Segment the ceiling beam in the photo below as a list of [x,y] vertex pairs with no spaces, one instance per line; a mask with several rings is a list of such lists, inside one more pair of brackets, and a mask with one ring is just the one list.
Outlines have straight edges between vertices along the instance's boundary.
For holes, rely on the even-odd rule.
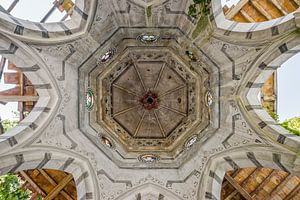
[[14,0],[11,4],[7,10],[8,13],[10,13],[15,7],[19,1],[20,0]]
[[73,178],[74,177],[70,174],[64,178],[49,194],[43,199],[46,200],[51,200],[55,198],[61,191]]
[[273,19],[271,15],[255,0],[251,0],[252,5],[264,16],[269,20]]
[[[45,170],[41,169],[39,169],[39,171],[46,179],[47,180],[51,183],[50,184],[54,186],[55,187],[58,185],[50,176]],[[62,189],[60,193],[68,200],[73,200],[73,198],[67,193],[63,190]]]
[[0,95],[0,101],[3,102],[34,102],[38,101],[39,97],[40,96],[20,96],[14,95],[8,96],[4,95]]
[[255,21],[245,10],[241,9],[240,12],[243,17],[249,22],[250,22],[254,23]]
[[230,10],[225,16],[227,20],[228,19],[231,20],[242,8],[243,6],[249,2],[249,0],[241,0],[241,2],[240,0],[236,6],[231,9]]
[[295,187],[285,198],[285,200],[289,200],[296,196],[299,192],[300,194],[300,184],[297,184],[299,185]]
[[288,13],[284,8],[281,3],[277,0],[268,0],[273,3],[271,4],[274,4],[275,7],[279,10],[280,10],[281,13],[285,15],[289,14]]
[[248,192],[244,190],[245,189],[241,187],[238,183],[239,182],[234,181],[236,180],[234,179],[230,176],[226,174],[225,175],[225,179],[240,193],[245,199],[249,200],[253,200],[253,199],[248,193]]
[[278,184],[270,194],[266,200],[270,200],[274,199],[274,195],[275,197],[282,188],[284,186],[293,178],[293,175],[289,174],[289,175],[285,177],[283,181]]
[[300,0],[292,0],[299,6],[300,6]]
[[27,175],[27,173],[23,171],[20,171],[21,176],[23,176],[26,181],[40,194],[42,194],[44,196],[47,194],[33,181],[29,175]]
[[255,197],[256,194],[257,196],[257,194],[263,187],[269,183],[271,178],[278,173],[277,172],[277,171],[273,169],[269,174],[258,186],[259,187],[254,188],[256,189],[250,193],[250,195]]

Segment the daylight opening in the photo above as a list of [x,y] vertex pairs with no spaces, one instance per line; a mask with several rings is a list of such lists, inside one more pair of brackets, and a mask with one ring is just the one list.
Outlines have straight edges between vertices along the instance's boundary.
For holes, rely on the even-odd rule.
[[34,87],[30,81],[21,71],[17,66],[9,61],[5,58],[0,56],[0,134],[2,134],[16,126],[30,113],[38,99],[38,94]]
[[0,0],[0,12],[8,14],[20,19],[27,20],[34,22],[39,22],[43,23],[50,22],[57,22],[64,21],[68,19],[72,16],[73,8],[74,10],[75,0],[46,0],[42,1],[34,0]]
[[43,200],[52,200],[50,199],[59,200],[77,200],[76,184],[72,175],[63,171],[58,170],[44,169],[34,169],[32,170],[23,170],[16,173],[11,173],[0,176],[0,199],[3,200]]
[[300,54],[297,54],[289,59],[275,72],[271,75],[262,88],[261,96],[261,100],[263,108],[269,113],[271,117],[283,127],[287,129],[288,131],[300,136],[300,108],[299,104],[300,100],[300,92],[298,92],[300,70],[299,66]]

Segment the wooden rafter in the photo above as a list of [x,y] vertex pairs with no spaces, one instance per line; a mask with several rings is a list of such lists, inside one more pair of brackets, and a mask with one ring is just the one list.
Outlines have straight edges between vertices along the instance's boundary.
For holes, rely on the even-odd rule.
[[251,0],[252,5],[264,16],[269,20],[273,19],[271,15],[258,3],[259,2],[255,0]]
[[294,196],[295,198],[295,194],[296,196],[299,192],[300,194],[300,184],[299,184],[293,189],[294,190],[287,195],[289,196],[286,196],[285,200],[289,200],[293,198]]
[[244,191],[246,190],[236,182],[235,179],[234,179],[230,176],[226,174],[225,175],[225,179],[240,193],[245,199],[249,200],[253,200],[253,198],[246,192],[248,191]]
[[[50,184],[56,187],[58,185],[49,175],[45,170],[41,169],[39,169],[39,171],[46,179],[47,180],[51,183]],[[73,198],[63,190],[62,189],[60,193],[68,200],[73,200]]]
[[70,174],[68,175],[53,189],[44,199],[45,200],[51,200],[57,196],[61,191],[73,178],[74,177]]
[[226,12],[226,17],[227,19],[231,19],[241,10],[243,6],[247,4],[249,1],[250,0],[242,0],[240,1],[239,2],[239,3],[227,13]]
[[44,195],[45,197],[46,193],[35,183],[25,171],[20,171],[20,173],[25,180],[26,181],[40,194]]
[[263,187],[264,189],[264,186],[268,184],[271,178],[275,175],[276,175],[277,171],[276,170],[272,170],[266,178],[255,188],[256,189],[249,194],[252,195],[253,193],[254,197]]
[[274,188],[274,189],[270,194],[266,200],[270,200],[274,199],[274,196],[276,196],[278,192],[282,189],[282,187],[288,183],[293,177],[294,176],[290,174],[288,175],[287,175],[283,181]]

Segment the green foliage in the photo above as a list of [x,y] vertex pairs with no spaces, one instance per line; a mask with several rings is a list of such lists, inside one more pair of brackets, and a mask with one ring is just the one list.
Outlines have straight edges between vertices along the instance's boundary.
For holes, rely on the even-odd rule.
[[271,117],[277,122],[279,122],[279,115],[277,113],[270,111],[268,112]]
[[288,130],[289,131],[299,136],[300,136],[300,117],[294,117],[296,118],[292,118],[287,120],[282,123],[281,122],[281,126]]
[[194,3],[189,6],[188,15],[194,18],[198,18],[200,16],[201,19],[203,15],[208,15],[209,13],[209,5],[211,0],[193,0]]
[[9,175],[0,176],[0,200],[28,200],[30,195],[29,191],[25,191],[21,189],[21,186],[19,181],[16,175],[15,175],[7,174]]
[[3,125],[4,132],[5,132],[18,125],[19,121],[17,120],[11,120],[8,119],[1,121],[2,127]]

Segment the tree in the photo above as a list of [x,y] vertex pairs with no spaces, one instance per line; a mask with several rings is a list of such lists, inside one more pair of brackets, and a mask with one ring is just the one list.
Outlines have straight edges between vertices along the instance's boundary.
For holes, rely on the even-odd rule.
[[293,133],[299,136],[300,136],[300,117],[295,117],[290,119],[289,119],[285,121],[281,124],[281,126]]
[[21,187],[19,180],[16,175],[8,174],[9,175],[0,176],[0,200],[28,200],[30,195],[30,192],[28,191],[24,191]]

